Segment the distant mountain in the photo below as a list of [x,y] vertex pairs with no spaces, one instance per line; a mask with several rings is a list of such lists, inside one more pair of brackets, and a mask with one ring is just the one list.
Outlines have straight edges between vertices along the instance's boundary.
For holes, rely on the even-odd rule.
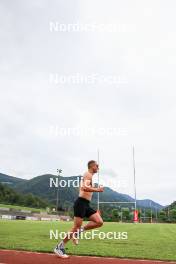
[[[101,200],[104,201],[109,201],[116,202],[114,201],[127,202],[134,202],[135,200],[135,199],[128,195],[116,192],[111,189],[107,187],[105,188],[105,192],[101,194]],[[144,208],[151,208],[152,206],[153,210],[155,207],[158,211],[159,210],[165,207],[149,199],[145,199],[143,200],[137,200],[137,207]],[[134,207],[134,204],[128,204],[128,207]]]
[[[77,179],[80,180],[81,176],[62,177],[62,176],[59,177],[55,175],[47,174],[35,177],[29,180],[20,179],[2,174],[0,174],[0,182],[7,180],[7,181],[11,182],[11,186],[17,191],[24,194],[30,193],[48,201],[54,205],[56,204],[57,190],[56,186],[50,187],[50,178],[53,178],[54,181],[58,180],[61,184],[62,179],[66,181],[66,188],[59,187],[58,198],[60,207],[68,207],[72,206],[73,202],[78,196],[78,188],[74,188],[71,183],[69,188],[67,183]],[[119,193],[115,191],[108,187],[104,187],[104,192],[100,194],[100,201],[107,202],[134,202],[134,198],[126,194]],[[143,200],[137,200],[137,206],[141,208],[150,208],[150,206],[159,210],[163,208],[163,206],[148,199]],[[94,193],[92,201],[95,205],[97,202],[97,193]],[[128,206],[134,207],[134,204],[128,204]],[[115,204],[112,205],[115,207]]]
[[165,207],[163,206],[162,206],[159,204],[149,199],[144,199],[142,200],[137,200],[137,206],[140,207],[150,208],[151,207],[154,209],[159,209],[159,210]]
[[2,173],[0,173],[0,183],[4,184],[8,184],[10,186],[8,187],[13,187],[22,182],[26,182],[26,180],[24,179],[19,178],[12,176],[7,175]]
[[[81,177],[81,176],[62,177],[61,175],[60,177],[53,175],[48,174],[44,175],[33,178],[26,183],[27,182],[22,182],[16,185],[15,188],[18,191],[24,193],[31,193],[39,196],[46,199],[55,204],[56,202],[56,196],[57,188],[53,186],[54,187],[49,187],[50,183],[50,178],[53,178],[55,180],[58,178],[60,185],[62,180],[66,181],[67,183],[66,187],[62,188],[63,187],[59,187],[59,198],[60,204],[65,204],[65,202],[69,202],[71,205],[76,198],[77,198],[78,194],[78,188],[74,188],[70,183],[71,187],[68,187],[68,183],[77,179],[80,181]],[[104,192],[100,194],[101,200],[102,201],[108,202],[109,201],[113,202],[120,201],[125,202],[134,201],[132,197],[117,192],[106,186]],[[92,202],[95,203],[97,202],[97,193],[94,193],[93,196]]]
[[[59,177],[54,175],[48,174],[44,175],[43,175],[35,177],[30,180],[28,180],[26,185],[26,182],[21,182],[14,187],[16,191],[23,193],[31,193],[40,197],[46,199],[51,203],[56,204],[57,189],[54,185],[50,188],[50,178],[53,178],[54,182],[58,179],[59,182],[64,179],[68,182],[68,180],[73,180],[76,178],[74,177]],[[77,188],[70,187],[59,187],[58,198],[60,205],[60,206],[68,204],[72,204],[74,200],[75,200],[77,196],[78,190]],[[79,178],[81,177],[76,176]]]

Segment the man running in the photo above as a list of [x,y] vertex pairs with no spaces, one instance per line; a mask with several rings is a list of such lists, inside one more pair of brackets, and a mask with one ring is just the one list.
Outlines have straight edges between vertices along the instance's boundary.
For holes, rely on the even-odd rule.
[[[94,229],[95,228],[100,227],[103,225],[103,221],[99,213],[90,207],[90,202],[92,198],[93,192],[102,192],[104,191],[103,187],[99,186],[97,188],[93,186],[92,179],[94,174],[98,172],[99,167],[96,161],[92,160],[88,162],[88,171],[84,174],[82,179],[81,182],[79,192],[79,196],[75,202],[74,205],[74,225],[71,230],[67,233],[67,235],[64,239],[64,240],[59,243],[54,250],[54,251],[59,257],[64,258],[68,258],[68,256],[65,252],[65,244],[71,239],[73,240],[74,244],[78,244],[78,238],[80,233],[86,230]],[[82,225],[84,217],[87,217],[89,220],[88,224],[82,227]],[[78,236],[76,239],[75,234],[77,234]]]

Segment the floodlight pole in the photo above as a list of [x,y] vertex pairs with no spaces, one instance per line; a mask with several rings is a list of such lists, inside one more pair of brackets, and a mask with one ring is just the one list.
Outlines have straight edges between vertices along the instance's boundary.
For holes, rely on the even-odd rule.
[[136,197],[136,176],[135,161],[135,150],[133,145],[133,167],[134,181],[134,189],[135,203],[135,212],[137,207],[137,203],[136,200],[137,202]]
[[[57,191],[56,198],[56,212],[60,211],[58,209],[58,207],[59,203],[58,205],[59,201],[59,178],[58,181]],[[61,169],[57,169],[58,176],[60,177],[62,172],[62,170]]]
[[150,205],[151,215],[151,224],[153,221],[153,216],[152,205],[152,201],[150,201]]

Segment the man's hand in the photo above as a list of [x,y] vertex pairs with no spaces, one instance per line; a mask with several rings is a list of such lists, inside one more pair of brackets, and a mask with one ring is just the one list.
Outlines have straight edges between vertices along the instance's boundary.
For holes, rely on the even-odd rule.
[[98,189],[98,192],[104,192],[104,188],[101,184]]

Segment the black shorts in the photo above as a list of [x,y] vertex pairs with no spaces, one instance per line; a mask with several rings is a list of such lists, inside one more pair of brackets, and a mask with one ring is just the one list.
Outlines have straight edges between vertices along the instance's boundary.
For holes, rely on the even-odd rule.
[[90,207],[90,202],[86,199],[81,197],[77,197],[79,198],[75,201],[74,205],[73,209],[74,207],[74,216],[77,217],[83,218],[85,217],[89,218],[92,215],[96,213],[96,211]]

